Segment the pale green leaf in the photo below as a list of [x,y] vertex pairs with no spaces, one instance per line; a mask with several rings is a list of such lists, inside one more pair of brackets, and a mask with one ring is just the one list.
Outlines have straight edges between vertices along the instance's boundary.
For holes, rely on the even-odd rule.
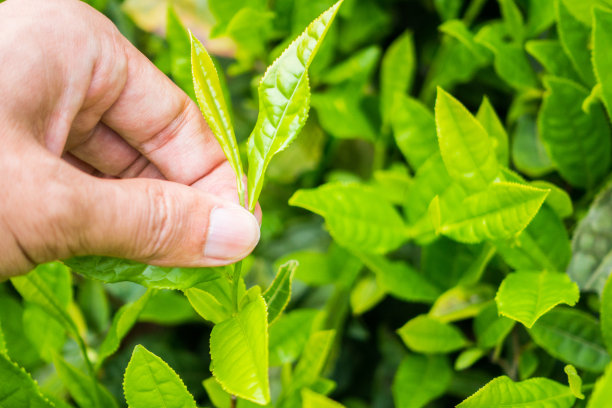
[[323,75],[321,81],[326,84],[337,85],[347,81],[357,88],[364,87],[369,80],[378,63],[382,52],[379,46],[371,46],[355,53],[346,59],[329,69]]
[[596,383],[592,394],[590,398],[588,403],[587,408],[594,408],[607,407],[612,399],[612,363],[606,367],[604,375],[599,378]]
[[471,318],[477,315],[494,298],[494,289],[489,285],[481,284],[476,286],[457,286],[450,289],[438,297],[432,306],[429,312],[429,316],[433,317],[442,322],[446,323]]
[[334,183],[321,186],[316,189],[297,191],[289,200],[290,205],[302,207],[323,216],[333,238],[341,245],[355,250],[376,253],[384,253],[396,248],[407,239],[406,229],[400,215],[390,203],[380,200],[378,195],[367,187],[356,184],[343,184]]
[[307,388],[304,388],[301,393],[303,403],[302,408],[343,408],[343,405],[323,395],[315,392]]
[[54,405],[43,396],[37,384],[27,372],[14,363],[4,354],[0,353],[0,402],[3,407],[8,407],[47,408],[54,408]]
[[499,170],[493,148],[493,144],[485,129],[463,105],[439,87],[435,110],[438,139],[443,160],[450,176],[469,191],[482,191],[497,177]]
[[392,391],[396,407],[409,408],[420,408],[426,405],[431,401],[441,396],[446,390],[451,380],[453,374],[450,365],[446,356],[440,355],[431,355],[407,354],[401,362],[393,380]]
[[602,336],[607,349],[608,353],[612,353],[612,278],[609,277],[606,284],[601,297],[600,314],[601,322],[601,326]]
[[137,321],[140,314],[143,310],[153,293],[153,290],[149,290],[136,301],[126,304],[121,307],[114,316],[109,330],[98,351],[98,359],[96,364],[99,368],[107,358],[117,351],[123,338],[125,337]]
[[223,93],[221,83],[212,59],[201,42],[190,33],[191,43],[191,60],[194,90],[202,113],[235,173],[241,202],[245,204],[242,164],[239,151],[229,113]]
[[309,107],[310,90],[308,82],[307,71],[340,6],[340,1],[314,21],[308,27],[283,53],[267,70],[260,84],[259,91],[259,115],[254,129],[248,141],[248,156],[249,166],[248,177],[249,209],[253,210],[258,199],[263,185],[264,173],[274,155],[287,147],[297,135],[305,123]]
[[568,11],[578,20],[584,24],[590,27],[593,22],[592,20],[593,10],[602,7],[612,7],[612,0],[585,0],[581,1],[569,0],[560,0],[567,8]]
[[358,256],[369,269],[376,274],[378,285],[386,292],[399,299],[412,302],[431,302],[436,299],[439,294],[439,290],[424,277],[408,264],[400,261],[391,261],[382,256],[359,253]]
[[296,366],[291,384],[290,390],[295,391],[312,385],[317,381],[328,359],[335,336],[335,331],[331,330],[314,332],[310,337]]
[[213,323],[217,324],[230,318],[232,310],[230,304],[221,303],[221,301],[210,292],[197,288],[190,288],[184,292],[191,305],[198,314],[205,319]]
[[457,406],[457,408],[479,408],[506,407],[570,408],[574,405],[575,398],[568,387],[546,378],[535,378],[515,383],[508,377],[502,376],[494,379],[488,383],[477,392]]
[[221,384],[225,390],[242,398],[262,404],[269,403],[270,397],[268,374],[268,337],[267,308],[264,299],[260,296],[254,301],[249,303],[235,316],[218,324],[213,328],[210,339],[210,352],[212,360],[212,370],[215,377]]
[[555,4],[556,0],[533,0],[528,2],[528,6],[526,14],[527,20],[527,33],[529,38],[536,36],[551,26],[555,21]]
[[466,25],[464,21],[458,20],[451,20],[445,22],[438,27],[440,31],[456,39],[469,50],[474,58],[483,64],[487,63],[491,60],[492,54],[486,47],[476,42],[475,37]]
[[412,183],[412,179],[406,167],[402,164],[398,163],[394,163],[391,167],[385,170],[378,170],[374,172],[373,177],[369,185],[383,196],[386,200],[395,205],[403,205],[407,198],[409,189]]
[[477,119],[484,128],[490,137],[494,142],[493,144],[497,159],[500,164],[507,166],[509,162],[509,147],[508,136],[505,128],[487,97],[485,95],[476,115]]
[[286,307],[289,302],[291,295],[291,287],[295,271],[299,264],[297,261],[293,260],[281,265],[273,281],[263,294],[264,299],[268,307],[268,321],[270,325],[279,317]]
[[295,362],[303,350],[309,338],[319,311],[311,309],[300,309],[284,314],[270,327],[269,338],[270,366],[279,366],[287,363],[291,363]]
[[380,91],[380,106],[383,123],[383,126],[388,125],[394,115],[399,98],[404,95],[410,92],[416,69],[416,53],[412,33],[407,31],[395,39],[386,51],[381,64]]
[[478,346],[483,349],[493,348],[505,339],[515,325],[514,321],[503,316],[500,316],[495,302],[491,302],[490,305],[483,309],[476,317],[473,322],[473,327],[476,337]]
[[584,370],[592,372],[599,372],[603,371],[610,358],[605,348],[598,322],[590,315],[582,311],[565,308],[558,308],[542,316],[529,331],[534,342],[554,357]]
[[69,259],[63,262],[75,272],[92,279],[96,279],[108,283],[127,281],[138,283],[146,287],[156,289],[174,289],[183,290],[194,286],[199,283],[213,280],[223,275],[224,267],[210,268],[181,268],[154,266],[117,258],[98,256],[83,256]]
[[595,72],[598,82],[601,86],[601,96],[609,115],[612,113],[612,59],[609,51],[612,47],[612,13],[599,8],[594,8],[593,43],[593,50],[592,59]]
[[184,408],[197,407],[194,399],[174,370],[159,357],[147,350],[142,345],[137,345],[134,349],[131,359],[125,371],[123,388],[126,400],[130,408]]
[[579,288],[565,273],[551,272],[540,272],[520,271],[508,275],[500,285],[496,298],[496,302],[500,314],[523,323],[526,327],[531,328],[538,319],[557,305],[563,303],[574,306],[579,298]]
[[502,182],[495,182],[488,189],[467,197],[460,206],[455,208],[452,213],[448,214],[443,211],[440,232],[458,241],[468,243],[475,243],[487,240],[507,239],[523,231],[531,221],[538,211],[546,198],[548,191],[514,183]]
[[23,319],[24,309],[21,302],[11,296],[7,296],[5,292],[0,295],[0,322],[6,348],[6,352],[14,362],[21,366],[30,368],[40,363],[40,357],[36,349],[25,334],[23,324]]
[[570,389],[574,396],[580,399],[584,399],[584,396],[581,390],[582,386],[582,379],[578,374],[575,367],[571,365],[565,365],[564,370],[568,377],[568,381]]
[[595,291],[601,294],[612,267],[612,237],[610,233],[612,229],[612,185],[607,185],[599,194],[591,205],[587,214],[580,222],[574,232],[572,240],[572,257],[566,273],[578,284],[582,291]]
[[495,246],[505,262],[513,268],[519,270],[537,270],[564,271],[570,261],[571,253],[571,245],[565,225],[558,215],[545,204],[524,231],[513,240],[496,242]]
[[452,325],[441,322],[434,318],[425,315],[421,315],[412,319],[399,329],[398,333],[406,345],[413,351],[424,353],[448,353],[462,348],[468,345],[468,341],[464,336],[459,329]]
[[486,354],[486,350],[478,348],[471,348],[463,351],[458,355],[455,361],[454,366],[455,371],[461,371],[469,368],[479,360]]
[[198,320],[197,314],[185,296],[181,292],[168,290],[159,290],[149,299],[141,313],[138,320],[141,322],[146,322],[170,326],[193,322]]
[[598,106],[592,106],[589,114],[582,110],[581,103],[589,95],[587,90],[568,80],[560,78],[548,77],[545,80],[547,91],[538,119],[540,134],[560,174],[572,185],[591,188],[597,184],[607,172],[610,166],[610,129],[602,108]]
[[26,303],[23,316],[23,327],[26,335],[43,360],[49,362],[53,359],[53,355],[61,351],[66,339],[65,330],[62,324],[47,313],[44,308],[36,304]]
[[400,150],[412,168],[417,170],[433,155],[438,152],[438,144],[436,134],[436,125],[434,117],[431,111],[418,100],[403,95],[397,97],[394,110],[390,120],[395,140]]
[[551,183],[544,180],[536,180],[529,183],[532,186],[538,188],[551,190],[546,200],[546,204],[551,207],[560,218],[567,218],[573,214],[573,206],[572,199],[566,191]]
[[80,407],[117,408],[117,403],[108,391],[95,380],[88,376],[80,370],[70,364],[57,354],[53,361],[54,365],[59,377],[68,390],[73,399],[77,402]]
[[571,79],[576,81],[580,81],[572,62],[568,57],[559,41],[560,40],[542,39],[527,41],[525,48],[544,68],[547,74]]
[[[591,53],[589,47],[591,39],[591,31],[589,27],[577,19],[570,13],[567,7],[571,2],[576,4],[587,3],[571,0],[557,0],[556,4],[557,28],[558,33],[561,44],[572,63],[575,69],[587,86],[591,87],[596,83],[591,61]],[[589,10],[589,21],[591,20]]]
[[369,274],[364,276],[357,281],[351,291],[350,296],[350,301],[351,309],[354,315],[359,315],[364,313],[376,306],[379,302],[383,300],[386,295],[386,291],[379,285],[376,276]]
[[506,26],[506,31],[516,42],[521,43],[524,41],[525,31],[523,16],[520,10],[514,0],[498,0],[498,1],[503,19]]

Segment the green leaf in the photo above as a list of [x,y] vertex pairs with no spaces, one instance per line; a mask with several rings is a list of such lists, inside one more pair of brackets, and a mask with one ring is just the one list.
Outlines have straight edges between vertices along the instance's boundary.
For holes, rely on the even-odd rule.
[[450,382],[453,375],[450,365],[446,356],[440,355],[423,355],[410,353],[403,358],[395,375],[392,386],[393,399],[397,407],[408,408],[420,408],[444,394]]
[[132,408],[181,408],[196,407],[194,399],[174,370],[159,357],[147,350],[142,345],[137,345],[134,349],[131,359],[126,369],[124,377],[124,392],[127,403]]
[[295,271],[299,264],[297,261],[293,260],[281,265],[273,281],[263,294],[264,299],[268,307],[268,321],[270,325],[281,315],[289,302],[291,295],[291,287]]
[[602,98],[609,116],[612,112],[612,59],[607,51],[612,47],[612,13],[599,8],[595,8],[593,14],[593,50],[592,59],[595,72],[598,82],[601,86]]
[[98,281],[87,279],[78,287],[77,298],[79,306],[87,320],[89,326],[94,330],[98,332],[104,331],[108,326],[110,322],[110,307],[107,295],[103,283]]
[[398,95],[395,104],[395,108],[390,120],[396,142],[400,150],[412,168],[417,170],[433,155],[438,152],[438,145],[436,133],[436,123],[432,112],[418,100],[402,95]]
[[386,200],[395,205],[403,205],[405,202],[408,195],[408,191],[412,183],[412,179],[408,172],[408,170],[403,164],[395,163],[388,169],[374,171],[373,178],[370,183],[370,186],[379,192]]
[[470,348],[461,352],[455,361],[454,368],[457,371],[461,371],[465,370],[469,368],[479,360],[486,354],[485,350],[478,348]]
[[71,276],[69,270],[65,266],[58,262],[53,262],[40,265],[35,269],[26,275],[18,277],[12,278],[11,281],[16,289],[25,300],[41,307],[51,316],[61,323],[70,334],[78,336],[79,331],[68,311],[68,307],[72,299]]
[[27,372],[14,363],[5,355],[0,353],[0,401],[3,407],[53,408],[55,406],[43,396],[37,384]]
[[114,316],[111,326],[98,351],[97,367],[101,366],[106,358],[107,358],[117,351],[120,345],[121,341],[128,333],[137,321],[140,314],[143,310],[152,295],[152,290],[148,290],[145,294],[140,297],[137,301],[126,304],[121,307]]
[[362,261],[370,270],[376,274],[378,284],[384,291],[401,300],[412,302],[432,302],[439,296],[440,291],[422,275],[408,264],[400,261],[391,261],[382,256],[366,254],[357,254]]
[[580,80],[572,63],[565,52],[559,40],[543,39],[541,40],[532,40],[526,43],[525,47],[528,53],[532,55],[544,68],[547,73],[551,75],[567,78],[578,82]]
[[476,42],[475,37],[466,25],[464,21],[458,20],[451,20],[445,22],[438,27],[439,30],[453,38],[457,39],[459,42],[470,50],[472,57],[479,61],[479,63],[486,64],[491,60],[492,54],[486,47]]
[[227,392],[260,404],[267,404],[270,400],[270,395],[268,377],[268,331],[267,308],[264,299],[260,296],[254,301],[249,303],[235,316],[214,326],[210,339],[210,352],[212,360],[212,370],[215,377]]
[[519,358],[518,367],[519,379],[523,380],[528,378],[532,376],[540,364],[540,360],[534,350],[530,349],[527,349],[520,354]]
[[301,357],[296,366],[291,384],[290,390],[295,391],[313,384],[317,381],[329,356],[335,335],[335,331],[331,330],[317,331],[311,335],[305,347]]
[[520,271],[508,275],[500,285],[496,298],[499,313],[522,323],[530,329],[538,319],[557,305],[563,303],[574,306],[579,298],[579,288],[565,273],[549,272],[538,272]]
[[384,253],[396,248],[407,239],[406,230],[401,217],[390,203],[380,200],[377,194],[365,186],[354,184],[339,184],[334,183],[323,185],[315,189],[297,191],[289,200],[290,205],[302,207],[323,216],[332,236],[339,244],[351,249],[374,253]]
[[592,106],[589,114],[582,111],[581,104],[588,95],[588,91],[572,82],[563,78],[546,77],[545,82],[547,91],[538,119],[540,133],[553,161],[556,165],[561,175],[572,185],[591,188],[597,184],[607,172],[610,166],[610,129],[602,109],[598,106]]
[[224,304],[210,292],[197,288],[191,288],[184,292],[191,305],[200,316],[209,321],[216,324],[223,322],[231,317],[232,308],[230,304]]
[[468,340],[464,336],[455,326],[441,322],[434,318],[425,315],[421,315],[412,319],[399,329],[398,333],[406,345],[413,351],[424,353],[448,353],[463,348],[468,344]]
[[612,0],[586,0],[579,2],[572,0],[560,0],[560,2],[566,6],[568,11],[578,20],[584,24],[590,27],[592,23],[593,10],[602,7],[612,7]]
[[[557,30],[561,44],[576,70],[584,82],[588,87],[592,87],[596,83],[591,61],[591,54],[589,45],[591,40],[591,32],[590,28],[580,21],[575,18],[569,11],[567,6],[570,2],[562,1],[556,1]],[[581,2],[572,2],[577,4]],[[589,13],[589,22],[591,18]]]
[[612,261],[612,238],[609,232],[612,228],[612,185],[607,185],[598,195],[591,205],[587,214],[579,223],[573,235],[572,242],[572,257],[566,273],[578,284],[582,291],[595,291],[601,294],[611,270],[610,265]]
[[194,89],[201,111],[236,175],[236,180],[241,203],[245,203],[242,165],[240,154],[230,116],[223,93],[221,83],[212,59],[201,42],[190,33],[191,43],[191,60]]
[[341,4],[341,0],[314,21],[307,28],[283,53],[267,70],[260,84],[259,91],[259,115],[254,129],[248,141],[248,155],[249,167],[248,176],[249,210],[253,210],[258,199],[263,185],[264,173],[274,155],[287,147],[297,135],[305,123],[309,107],[310,94],[307,71]]
[[496,178],[499,171],[491,140],[485,129],[460,102],[439,87],[435,110],[438,139],[443,159],[449,175],[466,189],[473,192],[483,190]]
[[574,366],[570,365],[566,365],[564,368],[564,372],[568,375],[568,381],[570,389],[574,396],[580,399],[584,399],[584,396],[581,390],[582,386],[582,379],[578,374]]
[[554,357],[589,372],[602,372],[611,359],[605,349],[598,322],[590,315],[578,310],[563,308],[558,308],[542,316],[529,331],[534,342]]
[[587,408],[596,408],[603,407],[607,406],[612,399],[612,363],[606,367],[604,375],[599,378],[596,383],[592,394],[590,398],[588,403]]
[[569,408],[573,406],[575,398],[568,387],[546,378],[535,378],[515,383],[508,377],[502,376],[494,379],[488,383],[477,392],[457,406],[457,408],[479,408],[502,407],[526,407],[557,408]]
[[92,279],[96,279],[108,283],[131,281],[153,289],[176,289],[181,290],[190,288],[199,283],[213,280],[222,275],[224,268],[220,267],[214,268],[179,268],[154,266],[117,258],[98,256],[84,256],[72,258],[63,262],[75,272]]
[[489,301],[493,299],[494,295],[494,289],[489,285],[482,284],[475,286],[457,286],[440,295],[432,306],[428,315],[444,323],[471,318],[477,315],[483,308],[487,306]]
[[270,366],[278,366],[289,363],[295,362],[303,350],[310,336],[316,318],[319,312],[312,309],[300,309],[284,314],[270,327],[269,338]]
[[512,320],[499,315],[497,306],[495,302],[491,302],[487,307],[482,310],[476,317],[473,322],[473,329],[476,336],[478,346],[483,349],[486,349],[494,347],[503,341],[513,328],[516,323]]
[[4,333],[2,329],[2,325],[0,320],[0,354],[4,354],[5,355],[7,354],[7,350],[5,338]]
[[528,38],[534,37],[541,33],[551,26],[555,21],[555,4],[556,0],[537,0],[533,1],[529,1],[526,14],[527,20],[527,30]]
[[302,408],[343,408],[343,405],[323,395],[316,393],[312,391],[307,388],[304,388],[301,393],[303,403]]
[[476,119],[477,119],[494,142],[493,144],[497,159],[500,164],[507,166],[509,162],[509,147],[508,136],[503,124],[502,123],[496,113],[488,98],[485,95],[476,115]]
[[180,292],[168,290],[160,290],[151,296],[141,313],[138,320],[142,322],[154,323],[160,325],[170,326],[193,322],[198,320],[197,314],[194,310],[186,297]]
[[566,218],[572,215],[574,210],[572,200],[568,193],[564,190],[553,184],[544,180],[535,180],[530,183],[530,185],[537,188],[551,190],[546,200],[546,204],[552,208],[559,218]]
[[15,363],[26,368],[30,368],[40,363],[40,357],[35,347],[29,340],[25,333],[23,325],[23,319],[24,309],[21,302],[3,292],[0,296],[0,310],[3,310],[0,314],[0,323],[6,348],[6,352]]
[[520,172],[532,177],[539,177],[554,171],[554,166],[543,142],[540,134],[538,130],[536,118],[529,115],[525,115],[518,118],[513,136],[512,153],[512,160],[515,166]]
[[[562,271],[566,269],[572,255],[568,233],[564,224],[557,214],[545,204],[524,231],[513,240],[496,242],[495,246],[506,263],[516,270],[537,270]],[[547,188],[543,184],[541,188]]]
[[49,362],[53,359],[53,355],[59,352],[64,345],[66,339],[65,330],[62,324],[51,316],[40,306],[36,304],[26,303],[23,315],[23,327],[26,335],[40,356],[44,361]]
[[381,66],[380,89],[380,96],[381,100],[380,105],[381,113],[384,126],[388,125],[395,112],[395,108],[399,99],[410,91],[416,70],[416,53],[412,33],[407,31],[395,39],[388,48],[383,58]]
[[370,46],[353,54],[348,58],[337,64],[326,71],[320,81],[330,85],[337,85],[342,83],[349,82],[353,86],[360,89],[367,84],[378,64],[382,52],[379,46]]
[[612,353],[612,278],[609,277],[606,284],[601,297],[600,313],[601,323],[601,330],[603,339],[609,354]]
[[469,243],[475,243],[487,240],[507,239],[523,231],[531,221],[538,211],[546,198],[548,191],[514,183],[502,182],[495,182],[486,190],[467,197],[460,206],[455,208],[453,213],[449,214],[442,213],[442,223],[440,227],[441,233],[460,242]]
[[498,0],[498,1],[503,19],[506,26],[506,31],[516,42],[520,43],[524,42],[525,32],[523,17],[521,12],[514,0]]
[[386,292],[378,283],[376,276],[369,274],[364,276],[357,281],[351,291],[350,296],[350,304],[353,315],[360,315],[368,311],[374,307],[385,298]]
[[83,373],[75,367],[68,363],[60,356],[56,355],[53,362],[59,377],[68,390],[70,394],[80,407],[88,407],[111,408],[118,406],[111,394],[95,380]]

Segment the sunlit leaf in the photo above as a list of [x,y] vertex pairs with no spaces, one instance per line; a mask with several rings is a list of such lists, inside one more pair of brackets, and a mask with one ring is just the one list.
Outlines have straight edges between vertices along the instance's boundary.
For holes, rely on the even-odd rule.
[[0,388],[0,401],[4,407],[52,408],[55,406],[43,396],[37,384],[27,372],[14,363],[5,355],[0,352],[0,384],[3,384]]
[[449,324],[443,323],[429,316],[421,315],[412,319],[399,329],[398,333],[406,345],[414,351],[424,353],[448,353],[462,348],[468,344],[467,340],[461,332],[456,327]]
[[279,317],[289,302],[291,295],[291,287],[295,270],[299,265],[297,261],[290,261],[280,267],[273,281],[263,294],[263,296],[268,308],[268,322],[271,324]]
[[381,64],[381,75],[380,79],[381,87],[381,103],[380,108],[383,121],[383,125],[388,125],[395,112],[397,102],[401,96],[405,95],[410,91],[416,70],[416,53],[412,34],[409,32],[405,32],[394,40],[386,51]]

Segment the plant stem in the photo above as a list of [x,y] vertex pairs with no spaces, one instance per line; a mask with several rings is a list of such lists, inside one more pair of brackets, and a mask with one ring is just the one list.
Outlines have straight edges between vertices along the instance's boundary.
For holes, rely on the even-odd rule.
[[465,24],[469,27],[479,15],[487,0],[473,0],[470,4],[464,15],[463,20]]
[[241,276],[242,264],[242,260],[234,264],[234,269],[232,279],[232,297],[233,309],[234,313],[238,313],[238,305],[239,301],[238,296],[239,285]]
[[101,406],[100,402],[100,398],[95,371],[87,352],[87,347],[82,337],[77,332],[75,335],[75,339],[77,342],[80,350],[82,354],[84,360],[86,364],[87,370],[93,384],[94,398],[97,407]]

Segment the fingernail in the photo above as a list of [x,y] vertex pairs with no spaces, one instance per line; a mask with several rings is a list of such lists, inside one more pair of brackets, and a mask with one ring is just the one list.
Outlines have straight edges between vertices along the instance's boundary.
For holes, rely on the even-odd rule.
[[204,251],[206,257],[224,260],[236,260],[244,258],[252,251],[259,241],[260,235],[260,230],[259,225],[255,217],[249,212],[238,205],[232,206],[217,207],[212,210],[210,215],[208,233]]

